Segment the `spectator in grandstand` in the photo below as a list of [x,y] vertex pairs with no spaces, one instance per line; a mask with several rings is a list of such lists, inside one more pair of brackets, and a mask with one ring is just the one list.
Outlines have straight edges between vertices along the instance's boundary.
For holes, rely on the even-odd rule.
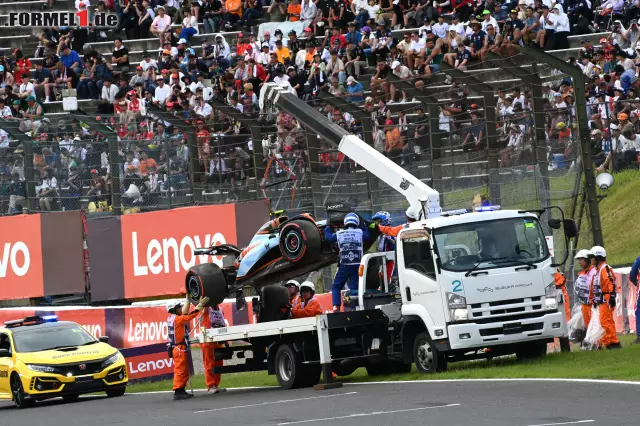
[[129,56],[129,51],[124,45],[120,38],[116,38],[114,42],[114,50],[112,56],[112,60],[116,65],[112,72],[114,76],[118,77],[123,74],[128,73],[130,69]]
[[199,33],[198,28],[198,22],[196,17],[191,14],[191,11],[186,10],[184,14],[184,18],[182,22],[182,28],[179,35],[180,39],[190,40],[191,37]]
[[242,9],[242,0],[225,0],[224,5],[224,9],[223,18],[221,24],[221,28],[225,31],[230,31],[236,23],[242,19],[243,10]]
[[70,70],[77,75],[81,74],[82,70],[83,63],[82,59],[76,51],[71,49],[68,44],[63,41],[61,41],[58,47],[58,54],[60,58],[60,62],[63,64],[66,70]]
[[358,104],[362,104],[364,100],[364,89],[363,85],[359,82],[352,76],[347,78],[347,89],[346,87],[347,95],[346,100],[353,103]]
[[36,187],[36,192],[38,200],[38,204],[41,211],[52,211],[52,203],[56,200],[58,188],[57,180],[54,175],[54,171],[52,167],[48,166],[44,168],[45,174],[40,185]]
[[6,93],[6,89],[12,87],[14,80],[13,74],[6,68],[6,65],[0,65],[0,95]]
[[50,90],[48,86],[47,86],[51,79],[51,74],[50,70],[44,67],[42,61],[36,63],[34,72],[32,82],[34,86],[34,91],[37,96],[39,96],[41,100],[44,93],[45,101],[43,102],[48,103],[50,100]]
[[19,125],[20,131],[25,132],[31,131],[35,135],[37,128],[41,125],[41,120],[44,115],[44,110],[41,104],[37,103],[34,96],[30,96],[26,98],[27,105],[27,109],[25,111],[21,111],[22,120],[21,120]]
[[101,102],[99,106],[99,111],[104,114],[109,114],[113,113],[115,100],[119,90],[117,86],[112,83],[110,79],[104,79],[101,94]]
[[171,24],[171,17],[167,15],[163,6],[158,6],[157,11],[157,15],[152,22],[150,29],[151,33],[159,38],[159,42],[160,48],[162,48],[166,39],[170,36]]

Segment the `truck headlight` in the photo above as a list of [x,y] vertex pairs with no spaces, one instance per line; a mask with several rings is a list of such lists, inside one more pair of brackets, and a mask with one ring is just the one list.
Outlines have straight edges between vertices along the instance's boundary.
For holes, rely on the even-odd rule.
[[121,355],[119,352],[117,352],[105,360],[102,364],[102,368],[105,368],[113,364],[119,360]]
[[466,308],[459,308],[455,309],[450,309],[450,316],[452,320],[452,321],[457,322],[464,321],[468,320],[468,309]]
[[557,292],[558,293],[556,288],[555,283],[552,283],[545,288],[545,304],[546,310],[555,311],[558,307]]
[[54,367],[42,365],[28,364],[27,363],[27,367],[31,370],[36,372],[45,373],[54,373],[57,371]]
[[467,306],[465,297],[455,294],[446,292],[447,300],[449,309],[464,308],[466,309]]

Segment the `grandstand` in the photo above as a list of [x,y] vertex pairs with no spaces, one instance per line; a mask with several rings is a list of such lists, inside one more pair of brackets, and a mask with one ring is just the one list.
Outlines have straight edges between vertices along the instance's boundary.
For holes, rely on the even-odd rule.
[[[210,4],[182,8],[199,9],[202,13],[196,25],[171,22],[171,45],[160,46],[158,37],[136,28],[63,31],[0,27],[0,44],[7,68],[15,72],[19,60],[22,75],[42,76],[41,63],[59,83],[33,90],[43,120],[5,120],[1,127],[7,134],[0,150],[0,166],[5,170],[0,195],[0,214],[12,214],[22,211],[88,209],[95,214],[128,213],[185,205],[271,198],[272,207],[321,214],[324,203],[345,197],[364,212],[386,207],[401,216],[402,200],[334,149],[285,113],[260,114],[256,104],[258,88],[248,91],[245,84],[259,85],[262,76],[237,73],[238,59],[247,53],[249,33],[259,36],[255,47],[262,50],[266,29],[274,27],[269,4],[246,3],[263,14],[250,27],[222,28],[223,32],[207,33],[203,21]],[[575,96],[570,77],[561,70],[522,54],[510,55],[510,67],[497,55],[455,70],[443,65],[437,70],[403,73],[408,57],[398,50],[415,30],[421,38],[435,38],[435,46],[455,56],[455,45],[466,40],[465,50],[472,52],[472,21],[462,24],[446,9],[431,11],[432,21],[414,23],[410,17],[405,28],[391,29],[391,18],[378,16],[366,25],[378,31],[377,40],[393,37],[393,49],[380,49],[362,62],[359,76],[348,70],[324,76],[320,84],[301,85],[300,95],[378,148],[386,152],[444,194],[446,208],[468,207],[475,194],[483,194],[508,206],[540,205],[542,199],[571,199],[577,196],[575,183],[580,170],[576,108],[564,102],[566,95]],[[61,34],[67,36],[67,45],[85,59],[102,58],[100,66],[110,65],[114,89],[108,102],[84,98],[101,97],[105,84],[88,70],[87,74],[100,90],[86,90],[70,69],[54,69]],[[309,32],[296,32],[300,51],[309,40],[321,54],[319,68],[326,68],[331,58],[332,39],[338,37],[339,56],[347,59],[344,47],[348,22],[338,21],[339,31],[328,39],[328,21],[314,19]],[[565,62],[582,57],[586,45],[600,46],[601,39],[617,40],[610,31],[567,36],[562,50],[547,42],[547,53]],[[42,9],[44,1],[0,3],[0,26],[10,13]],[[211,69],[210,46],[214,45],[219,34],[230,51],[218,57],[218,68]],[[333,95],[345,91],[346,76],[356,77],[363,94],[352,98]],[[129,66],[120,72],[114,42],[119,37],[127,50]],[[157,76],[168,86],[180,88],[172,100],[156,94]],[[319,16],[345,6],[345,2],[318,3]],[[404,16],[415,3],[401,0],[390,15]],[[76,10],[78,2],[56,0],[53,10]],[[448,24],[461,26],[461,33],[438,38],[439,32]],[[199,31],[184,44],[178,44],[181,32],[190,25]],[[472,14],[484,19],[484,10],[494,10],[492,2],[480,2]],[[382,72],[389,76],[371,86],[379,63],[387,64]],[[14,113],[31,108],[23,96],[19,105],[5,104]],[[306,27],[287,15],[281,28]],[[503,13],[518,7],[518,16],[526,10],[515,2],[502,5]],[[516,88],[523,98],[505,108],[505,97],[516,95]],[[129,86],[140,64],[143,84]],[[507,35],[501,12],[496,14],[499,34]],[[294,66],[304,74],[313,63],[285,63]],[[399,79],[386,67],[401,61]],[[563,106],[554,109],[554,91],[561,94]],[[573,32],[578,32],[575,10],[569,14]],[[54,182],[56,187],[45,198],[38,194]],[[399,149],[384,149],[390,139],[401,144]],[[525,80],[527,76],[539,77],[540,88]],[[613,120],[602,120],[597,128],[617,123],[616,113]],[[170,50],[168,63],[161,63],[164,47]],[[599,26],[606,29],[616,26],[611,18]],[[276,66],[264,70],[273,81]],[[329,80],[338,78],[337,88],[329,89]],[[66,109],[62,98],[76,98]],[[155,73],[144,65],[159,62]],[[396,92],[395,102],[389,102],[389,90]],[[202,89],[203,104],[199,104],[197,88]],[[219,69],[231,70],[236,76],[227,76]],[[159,1],[150,1],[155,15]],[[123,5],[113,11],[126,15]],[[184,76],[191,74],[193,81],[184,83]],[[197,56],[191,68],[188,55]],[[138,91],[133,102],[127,93]],[[509,142],[519,147],[511,154]],[[290,81],[305,83],[294,75]],[[22,89],[14,80],[15,93]],[[194,91],[185,96],[185,86]],[[269,42],[269,53],[277,44]],[[602,49],[611,55],[609,44]],[[544,183],[550,174],[552,185]],[[442,24],[434,17],[443,15]]]

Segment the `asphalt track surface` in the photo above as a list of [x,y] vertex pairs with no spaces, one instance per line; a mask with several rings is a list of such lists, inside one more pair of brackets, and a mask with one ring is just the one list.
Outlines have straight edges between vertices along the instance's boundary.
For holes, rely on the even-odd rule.
[[307,389],[286,391],[279,388],[241,389],[215,395],[197,392],[195,397],[186,401],[172,401],[170,393],[129,394],[119,398],[85,397],[73,403],[63,403],[60,399],[38,403],[34,409],[17,410],[9,403],[0,403],[0,425],[14,426],[133,425],[140,426],[185,425],[265,425],[269,426],[318,425],[372,426],[377,425],[464,426],[533,426],[586,425],[627,426],[637,424],[637,397],[638,385],[595,382],[533,381],[514,381],[457,381],[363,384],[349,384],[340,389],[321,391]]

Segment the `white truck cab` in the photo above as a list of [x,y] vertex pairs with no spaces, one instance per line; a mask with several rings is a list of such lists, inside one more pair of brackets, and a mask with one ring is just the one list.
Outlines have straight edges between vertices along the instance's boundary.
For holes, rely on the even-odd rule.
[[[365,255],[362,261],[359,296],[361,309],[379,308],[401,328],[401,340],[406,362],[411,357],[419,367],[417,348],[413,345],[413,353],[408,353],[409,342],[421,335],[422,352],[441,357],[438,367],[425,365],[423,370],[443,369],[447,360],[479,357],[479,351],[493,356],[503,353],[516,353],[525,356],[541,355],[547,343],[556,337],[567,337],[568,331],[553,277],[555,271],[541,224],[536,214],[512,210],[496,210],[437,217],[408,224],[398,234],[396,252]],[[394,259],[398,284],[389,283],[387,271],[390,259]],[[384,295],[396,291],[395,299]]]

